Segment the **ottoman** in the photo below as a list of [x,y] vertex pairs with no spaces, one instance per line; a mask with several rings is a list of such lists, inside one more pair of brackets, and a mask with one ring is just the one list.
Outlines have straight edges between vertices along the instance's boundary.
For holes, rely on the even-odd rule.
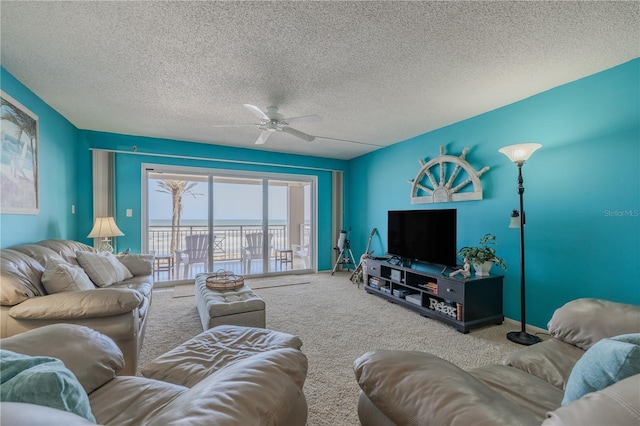
[[227,290],[223,291],[213,290],[207,287],[206,279],[210,274],[203,273],[196,275],[195,283],[195,301],[204,331],[219,325],[231,325],[266,328],[265,304],[263,300],[246,285],[236,290]]
[[168,382],[188,387],[192,387],[204,379],[219,370],[242,359],[261,353],[283,348],[290,348],[298,350],[302,347],[302,341],[295,335],[266,329],[247,327],[223,325],[212,328],[203,332],[145,365],[141,370],[141,374],[145,377]]

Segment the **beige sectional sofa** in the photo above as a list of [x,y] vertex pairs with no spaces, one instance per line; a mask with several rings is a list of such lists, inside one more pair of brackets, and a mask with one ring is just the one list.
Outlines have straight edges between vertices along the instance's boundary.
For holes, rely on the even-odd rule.
[[[26,244],[0,249],[0,337],[7,337],[49,324],[64,323],[84,325],[107,335],[117,344],[124,354],[125,365],[119,374],[136,375],[138,355],[142,346],[148,311],[151,303],[153,283],[153,255],[133,255],[100,257],[94,248],[79,242],[67,240],[45,240],[32,244]],[[93,260],[110,260],[91,268]],[[85,261],[84,269],[79,262],[79,255]],[[119,282],[111,282],[120,278],[125,278]],[[115,257],[117,264],[113,265]]]
[[[62,361],[64,366],[57,368],[56,375],[62,379],[65,365],[75,376],[68,380],[68,388],[76,388],[76,393],[51,391],[50,395],[30,394],[25,389],[7,402],[0,403],[0,424],[5,425],[53,425],[92,424],[127,426],[183,425],[188,426],[223,425],[234,426],[263,425],[304,426],[307,418],[307,405],[302,391],[308,369],[307,358],[298,348],[302,341],[292,335],[260,329],[223,326],[206,331],[151,363],[148,371],[158,379],[134,376],[116,376],[116,372],[123,366],[123,355],[111,339],[89,328],[70,324],[54,324],[1,340],[3,358],[8,359],[7,350],[14,355],[33,357],[49,356]],[[31,381],[48,379],[48,375],[40,376],[29,367],[20,374],[30,374]],[[4,362],[9,370],[16,367]],[[62,340],[66,345],[57,345]],[[64,401],[65,407],[58,408]]]
[[[551,338],[543,342],[520,349],[505,358],[502,365],[487,365],[465,371],[443,359],[428,353],[403,351],[383,350],[366,353],[356,360],[354,366],[356,378],[361,389],[358,408],[359,417],[362,425],[522,425],[640,425],[640,341],[640,306],[586,298],[573,301],[556,310],[548,325]],[[620,379],[599,389],[592,385],[613,377]],[[627,375],[615,374],[628,367]],[[565,401],[570,391],[573,396]]]

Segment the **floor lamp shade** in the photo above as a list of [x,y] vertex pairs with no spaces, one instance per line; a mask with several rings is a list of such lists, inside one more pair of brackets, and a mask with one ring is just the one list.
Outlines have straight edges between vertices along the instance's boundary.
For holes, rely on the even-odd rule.
[[524,345],[530,345],[540,342],[540,338],[526,332],[525,272],[525,254],[524,231],[524,215],[523,198],[524,190],[522,172],[522,167],[534,152],[543,145],[536,143],[523,143],[504,147],[498,150],[510,159],[509,160],[516,164],[518,172],[519,211],[515,210],[512,212],[510,228],[519,228],[520,236],[520,280],[521,314],[521,330],[518,332],[511,332],[507,333],[507,338],[511,341]]
[[93,228],[87,237],[90,238],[103,238],[101,248],[100,246],[100,251],[105,251],[112,252],[113,248],[111,244],[111,237],[124,236],[123,232],[117,226],[113,217],[97,217],[95,221]]
[[521,165],[530,158],[533,153],[543,145],[536,143],[525,143],[523,144],[517,144],[504,147],[498,150],[510,159],[509,160],[513,162],[517,165]]

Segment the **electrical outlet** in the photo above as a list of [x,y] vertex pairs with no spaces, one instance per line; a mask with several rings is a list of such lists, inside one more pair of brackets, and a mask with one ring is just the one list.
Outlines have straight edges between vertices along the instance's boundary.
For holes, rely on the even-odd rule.
[[132,217],[133,213],[132,209],[126,209],[126,217]]

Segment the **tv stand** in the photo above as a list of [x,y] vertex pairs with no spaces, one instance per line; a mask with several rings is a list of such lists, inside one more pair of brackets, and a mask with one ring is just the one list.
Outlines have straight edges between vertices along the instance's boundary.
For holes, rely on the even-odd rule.
[[432,265],[419,269],[391,264],[387,260],[368,259],[363,260],[363,272],[366,291],[389,301],[418,312],[420,315],[440,321],[455,327],[459,332],[466,333],[473,328],[493,324],[502,324],[504,318],[502,309],[503,295],[503,276],[493,275],[482,277],[473,276],[467,279],[460,279],[443,275],[444,271]]

